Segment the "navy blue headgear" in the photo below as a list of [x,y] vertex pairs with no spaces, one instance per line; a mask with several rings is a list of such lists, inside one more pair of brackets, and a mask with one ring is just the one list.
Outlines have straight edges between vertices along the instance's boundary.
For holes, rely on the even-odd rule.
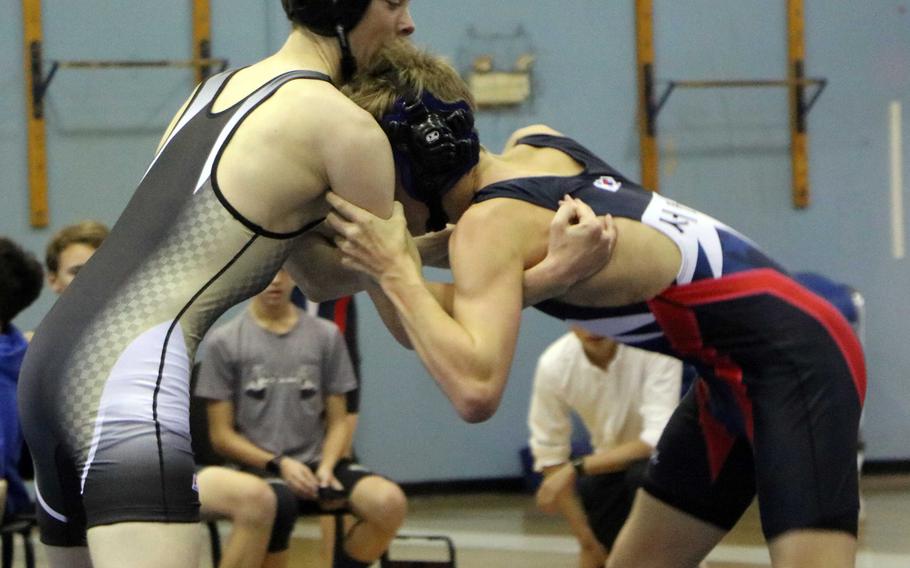
[[479,140],[470,106],[464,101],[449,103],[441,101],[425,91],[419,99],[414,96],[400,97],[394,104],[392,110],[381,119],[381,124],[390,141],[397,171],[404,189],[411,197],[426,204],[429,209],[430,216],[427,222],[427,231],[443,230],[448,219],[442,208],[442,197],[468,172],[479,162]]
[[356,70],[356,62],[352,54],[348,39],[348,34],[362,19],[369,5],[371,0],[283,0],[283,4],[289,18],[303,25],[319,35],[337,37],[342,51],[342,73],[344,81],[348,81],[353,75]]

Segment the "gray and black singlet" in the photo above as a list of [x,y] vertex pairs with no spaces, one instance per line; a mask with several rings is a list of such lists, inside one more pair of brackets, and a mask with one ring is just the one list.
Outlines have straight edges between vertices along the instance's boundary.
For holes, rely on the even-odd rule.
[[295,238],[313,225],[285,234],[269,232],[241,216],[220,193],[215,175],[222,152],[245,117],[289,80],[301,79],[330,80],[316,72],[296,71],[278,76],[226,110],[214,113],[211,107],[233,72],[217,74],[201,85],[152,162],[110,235],[42,322],[28,350],[19,386],[20,409],[25,435],[34,456],[39,517],[43,542],[59,546],[84,545],[86,527],[129,521],[193,522],[199,519],[189,428],[189,378],[196,347],[210,325],[228,308],[264,289],[287,257]]

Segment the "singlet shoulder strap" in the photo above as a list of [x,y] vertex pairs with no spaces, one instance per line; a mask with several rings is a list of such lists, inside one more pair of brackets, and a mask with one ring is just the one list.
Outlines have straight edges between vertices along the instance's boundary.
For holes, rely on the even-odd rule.
[[615,170],[577,141],[567,137],[548,134],[530,134],[519,139],[516,143],[537,147],[553,148],[561,151],[585,166],[586,173],[597,174],[613,174]]
[[[226,70],[216,74],[202,82],[196,90],[186,108],[162,145],[158,152],[146,170],[146,175],[169,142],[195,117],[202,111],[211,109],[211,105],[222,91],[229,79],[244,67]],[[333,83],[329,76],[319,72],[308,70],[295,70],[278,75],[261,86],[221,114],[229,113],[230,110],[240,110],[245,108],[247,112],[272,94],[281,86],[294,79],[309,79],[320,80]]]
[[[217,165],[217,161],[222,151],[242,121],[259,105],[269,99],[280,87],[293,80],[302,79],[320,80],[332,83],[330,77],[320,72],[305,70],[295,70],[278,75],[230,107],[216,114],[224,118],[223,125],[201,170],[194,189],[194,193],[205,187],[207,181],[212,180],[212,188],[220,197],[220,190],[212,177]],[[258,234],[272,238],[284,239],[296,237],[320,223],[323,219],[318,219],[295,231],[288,233],[275,233],[258,226],[242,216],[226,200],[222,199],[223,205],[239,220]],[[216,93],[212,100],[218,98]]]

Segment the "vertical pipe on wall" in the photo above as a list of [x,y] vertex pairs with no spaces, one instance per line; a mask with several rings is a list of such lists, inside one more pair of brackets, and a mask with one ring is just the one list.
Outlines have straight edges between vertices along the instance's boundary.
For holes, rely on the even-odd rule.
[[890,191],[892,246],[892,256],[896,259],[903,259],[905,255],[904,239],[905,241],[903,206],[903,177],[902,148],[902,106],[900,101],[892,101],[889,106],[890,160]]

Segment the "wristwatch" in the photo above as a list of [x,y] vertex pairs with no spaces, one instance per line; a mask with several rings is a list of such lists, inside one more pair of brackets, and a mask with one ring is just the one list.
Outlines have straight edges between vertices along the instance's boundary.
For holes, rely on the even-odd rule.
[[581,477],[586,475],[584,460],[585,456],[580,456],[575,458],[570,462],[574,470],[575,470],[576,476]]
[[281,460],[285,457],[283,454],[277,454],[271,459],[266,463],[265,470],[270,473],[277,476],[281,477],[281,471],[280,464]]

